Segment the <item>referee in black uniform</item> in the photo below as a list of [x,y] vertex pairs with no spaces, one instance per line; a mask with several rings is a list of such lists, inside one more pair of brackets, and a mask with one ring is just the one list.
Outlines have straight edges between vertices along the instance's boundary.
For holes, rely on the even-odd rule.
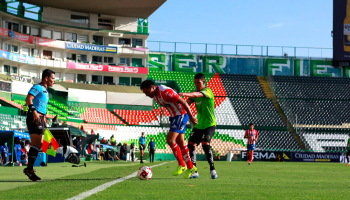
[[48,87],[53,85],[55,81],[55,72],[49,69],[45,69],[42,74],[42,83],[35,85],[30,89],[26,98],[26,105],[28,105],[28,109],[26,122],[27,126],[31,139],[31,147],[28,154],[28,163],[27,168],[23,169],[24,174],[28,176],[30,180],[35,181],[42,179],[36,175],[33,169],[33,165],[42,146],[43,141],[44,137],[44,132],[47,126],[46,124],[46,120],[45,116],[47,111],[47,106],[49,99]]

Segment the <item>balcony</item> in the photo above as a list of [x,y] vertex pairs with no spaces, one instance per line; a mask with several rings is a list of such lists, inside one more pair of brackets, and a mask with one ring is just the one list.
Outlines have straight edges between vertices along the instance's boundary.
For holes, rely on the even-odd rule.
[[54,60],[39,58],[35,58],[35,64],[38,65],[46,66],[51,67],[63,68],[67,68],[67,62],[58,60]]
[[120,45],[110,44],[107,46],[116,47],[118,48],[118,54],[131,54],[144,55],[148,55],[149,53],[149,49],[147,47],[139,46],[134,46],[134,47],[130,45]]

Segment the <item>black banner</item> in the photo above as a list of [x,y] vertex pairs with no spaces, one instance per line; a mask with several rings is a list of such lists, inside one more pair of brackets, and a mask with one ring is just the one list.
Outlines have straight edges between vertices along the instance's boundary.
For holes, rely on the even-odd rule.
[[350,5],[347,5],[347,0],[333,0],[333,66],[350,66]]
[[292,152],[292,161],[295,162],[340,162],[340,159],[341,153],[325,153],[307,152]]
[[[290,152],[272,151],[254,151],[253,157],[254,155],[254,160],[252,161],[291,161],[291,154]],[[247,152],[245,151],[241,151],[242,161],[246,161],[247,159]]]

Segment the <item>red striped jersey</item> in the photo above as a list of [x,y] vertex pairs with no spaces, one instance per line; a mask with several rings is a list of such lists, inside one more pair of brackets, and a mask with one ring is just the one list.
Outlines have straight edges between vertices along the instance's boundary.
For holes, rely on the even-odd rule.
[[246,144],[255,144],[255,140],[258,135],[258,133],[254,128],[251,132],[250,128],[249,130],[247,130],[244,137],[248,137],[248,143]]
[[180,97],[172,88],[162,85],[160,85],[159,84],[157,93],[153,98],[160,106],[164,107],[169,111],[170,115],[170,117],[174,117],[174,116],[186,114],[186,112],[181,104],[177,103],[177,102]]

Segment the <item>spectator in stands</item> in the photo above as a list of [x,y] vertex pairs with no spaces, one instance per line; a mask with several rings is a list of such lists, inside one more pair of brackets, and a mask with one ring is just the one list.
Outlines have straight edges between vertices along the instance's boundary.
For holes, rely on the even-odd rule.
[[66,123],[63,121],[60,122],[61,125],[65,125]]
[[131,160],[134,161],[135,153],[135,143],[133,142],[130,146],[130,152]]
[[110,149],[107,149],[107,151],[105,153],[106,160],[114,161],[114,159],[111,155],[111,153]]
[[101,141],[102,144],[106,144],[106,141],[104,137],[103,137]]
[[120,155],[122,160],[126,160],[127,158],[127,150],[128,152],[127,147],[127,143],[123,143],[125,144],[120,148]]
[[73,141],[73,146],[78,152],[78,156],[80,156],[82,151],[81,138],[82,137],[78,137],[74,140]]
[[99,144],[97,147],[99,154],[100,160],[104,160],[104,152],[103,152],[101,147]]
[[18,166],[22,166],[22,164],[20,162],[22,154],[21,147],[21,137],[15,137],[14,146],[14,155],[13,160],[15,164],[13,165]]
[[155,147],[155,143],[153,138],[151,138],[151,140],[148,145],[150,160],[150,162],[154,162]]
[[59,126],[59,121],[57,115],[52,119],[52,127],[55,127]]
[[30,149],[31,144],[30,146],[30,142],[31,141],[27,140],[25,142],[25,147],[27,151],[28,153]]
[[95,133],[93,129],[91,129],[91,135],[95,135]]
[[8,162],[8,153],[9,151],[6,140],[4,138],[3,143],[4,144],[0,146],[0,152],[3,165],[6,165]]
[[22,154],[20,159],[19,162],[20,163],[23,165],[26,164],[28,164],[28,160],[27,159],[28,153],[26,147],[25,149],[25,145],[24,142],[21,142],[21,150]]

